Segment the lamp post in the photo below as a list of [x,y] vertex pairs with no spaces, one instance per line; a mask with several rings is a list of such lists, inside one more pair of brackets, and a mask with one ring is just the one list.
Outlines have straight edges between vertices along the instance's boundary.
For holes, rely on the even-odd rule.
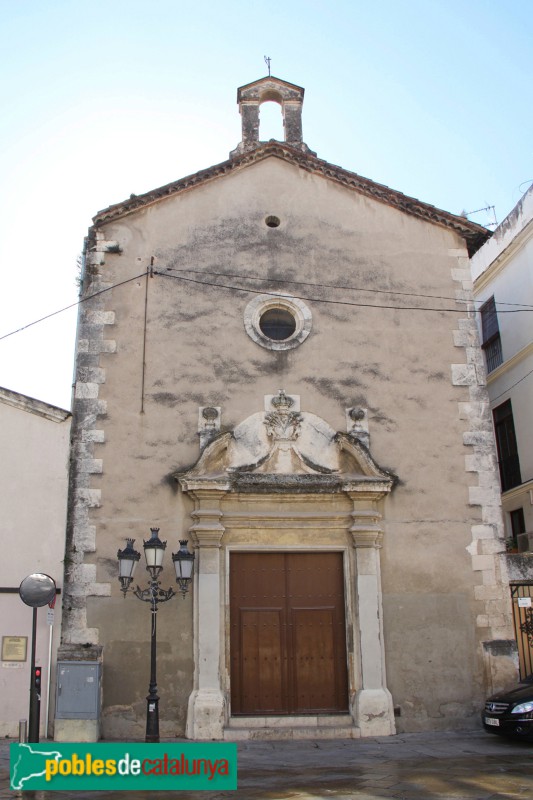
[[[159,528],[152,527],[151,538],[143,543],[147,570],[149,574],[148,588],[142,590],[138,585],[132,592],[140,600],[150,603],[151,611],[151,662],[149,692],[147,696],[146,742],[159,742],[159,713],[158,709],[159,699],[156,674],[157,642],[157,613],[159,603],[168,601],[177,594],[172,587],[166,590],[161,588],[158,578],[163,569],[163,560],[167,542],[159,539]],[[172,555],[178,586],[184,598],[191,582],[195,555],[187,550],[187,540],[180,540],[180,549]],[[127,538],[125,550],[118,550],[117,556],[119,564],[119,579],[124,598],[129,590],[140,554],[133,547],[135,540]]]

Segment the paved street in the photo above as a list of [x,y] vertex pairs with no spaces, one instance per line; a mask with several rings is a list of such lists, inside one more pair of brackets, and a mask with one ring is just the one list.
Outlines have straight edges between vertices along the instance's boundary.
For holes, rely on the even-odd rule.
[[[382,798],[395,798],[399,800],[501,800],[505,798],[529,800],[533,797],[533,744],[509,741],[477,731],[459,733],[401,734],[397,736],[360,740],[239,742],[239,788],[235,791],[213,792],[175,792],[177,800],[351,800],[378,800]],[[75,800],[156,800],[171,793],[149,792],[77,792]],[[0,800],[15,797],[9,789],[9,740],[0,741]],[[62,800],[70,795],[62,792],[26,792],[21,797],[36,800]]]

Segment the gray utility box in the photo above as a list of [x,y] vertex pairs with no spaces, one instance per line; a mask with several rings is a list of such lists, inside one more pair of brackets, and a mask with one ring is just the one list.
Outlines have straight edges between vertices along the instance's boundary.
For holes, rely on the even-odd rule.
[[56,719],[98,719],[100,710],[101,678],[101,663],[92,661],[57,661],[56,697],[56,710],[55,715]]

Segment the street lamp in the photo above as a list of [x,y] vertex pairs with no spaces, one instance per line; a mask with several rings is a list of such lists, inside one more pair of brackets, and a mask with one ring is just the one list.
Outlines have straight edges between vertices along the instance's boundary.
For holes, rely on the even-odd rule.
[[[146,742],[160,742],[158,705],[159,701],[156,676],[157,626],[157,616],[158,604],[169,600],[177,594],[172,587],[166,590],[161,588],[158,578],[163,568],[163,560],[167,542],[159,539],[159,528],[152,527],[150,540],[143,542],[147,570],[150,576],[148,588],[142,589],[138,586],[132,591],[137,598],[151,604],[151,665],[149,691],[147,697]],[[195,555],[187,550],[187,540],[180,540],[180,549],[172,555],[178,586],[184,598],[191,582]],[[125,597],[133,580],[135,569],[141,554],[133,549],[135,539],[127,539],[125,550],[118,550],[117,556],[119,564],[119,579],[122,591]]]

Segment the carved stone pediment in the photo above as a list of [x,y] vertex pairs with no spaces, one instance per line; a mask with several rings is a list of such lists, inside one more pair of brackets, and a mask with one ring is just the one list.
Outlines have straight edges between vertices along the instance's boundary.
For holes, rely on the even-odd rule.
[[365,486],[373,491],[389,492],[395,481],[395,476],[379,467],[366,447],[351,435],[334,431],[326,421],[314,414],[300,411],[298,399],[281,391],[276,395],[267,397],[266,410],[251,415],[230,432],[222,433],[207,445],[195,465],[187,470],[174,475],[185,491],[201,487],[225,490],[272,492],[308,492],[361,491]]

